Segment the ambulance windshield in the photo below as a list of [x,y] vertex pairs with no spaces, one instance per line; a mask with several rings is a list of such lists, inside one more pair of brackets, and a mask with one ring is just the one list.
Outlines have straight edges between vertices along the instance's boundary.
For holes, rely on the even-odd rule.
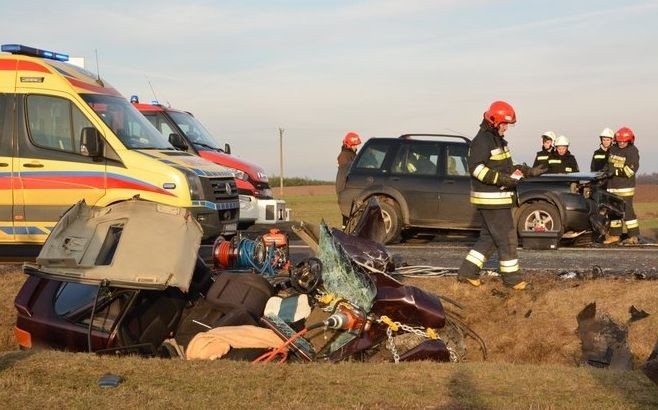
[[105,95],[91,94],[84,94],[82,97],[103,121],[109,127],[128,149],[158,149],[173,150],[173,147],[157,129],[124,98]]

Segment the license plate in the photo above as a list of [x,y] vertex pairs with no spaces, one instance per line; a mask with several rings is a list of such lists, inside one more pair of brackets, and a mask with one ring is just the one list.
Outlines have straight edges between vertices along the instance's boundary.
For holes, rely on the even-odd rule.
[[228,224],[224,225],[224,231],[227,232],[236,232],[237,230],[237,224],[235,223],[231,223],[233,224]]

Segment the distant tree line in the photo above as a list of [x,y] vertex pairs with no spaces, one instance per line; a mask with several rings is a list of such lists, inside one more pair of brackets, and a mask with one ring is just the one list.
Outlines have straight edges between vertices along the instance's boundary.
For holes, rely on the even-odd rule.
[[655,172],[651,174],[638,174],[636,178],[638,184],[658,184],[658,173]]
[[[306,178],[307,177],[296,177],[288,178],[284,177],[283,182],[286,187],[297,186],[320,185],[332,185],[336,182],[332,181],[324,181]],[[273,188],[280,186],[280,177],[276,176],[270,176],[269,179],[270,186]]]
[[[284,186],[297,186],[320,185],[331,185],[335,183],[334,181],[325,181],[307,178],[305,177],[293,177],[291,178],[284,178]],[[658,184],[658,173],[655,172],[651,174],[637,174],[637,184]],[[274,188],[280,186],[280,178],[277,176],[269,176],[270,186]]]

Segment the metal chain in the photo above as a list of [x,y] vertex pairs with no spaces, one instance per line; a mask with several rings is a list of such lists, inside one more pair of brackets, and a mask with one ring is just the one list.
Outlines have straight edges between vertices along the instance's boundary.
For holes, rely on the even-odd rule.
[[386,344],[386,348],[390,351],[393,357],[394,361],[394,363],[398,364],[399,362],[399,355],[393,339],[391,326],[390,328],[389,326],[386,331],[387,337],[388,339]]
[[[386,332],[387,337],[386,348],[392,353],[394,361],[397,365],[400,357],[394,342],[393,333],[393,328],[400,329],[406,332],[415,334],[415,335],[429,339],[433,338],[428,335],[431,329],[424,330],[422,327],[414,327],[390,320],[387,316],[383,316],[377,321],[388,325]],[[458,356],[455,350],[446,345],[447,350],[448,348],[450,361],[454,363],[458,362]],[[436,339],[440,339],[437,334],[432,331]]]
[[398,327],[402,330],[406,332],[415,334],[422,337],[429,338],[426,331],[422,328],[414,327],[407,325],[402,324],[398,322],[395,322]]

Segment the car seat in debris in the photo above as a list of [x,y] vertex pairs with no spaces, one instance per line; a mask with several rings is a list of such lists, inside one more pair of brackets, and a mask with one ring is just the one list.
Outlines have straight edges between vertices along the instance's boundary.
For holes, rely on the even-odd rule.
[[208,291],[205,300],[217,308],[227,312],[236,308],[244,308],[257,319],[261,316],[268,300],[274,293],[274,289],[267,279],[260,275],[253,273],[233,273],[225,272],[219,275]]
[[200,256],[197,256],[197,258],[193,274],[188,291],[189,298],[194,300],[198,297],[205,297],[209,289],[213,282],[211,269],[205,264]]
[[181,318],[186,302],[185,294],[176,288],[168,288],[164,291],[141,290],[137,296],[133,306],[119,326],[118,335],[122,346],[127,348],[125,353],[131,353],[150,354],[154,355],[164,340],[173,336]]
[[275,292],[272,286],[263,276],[252,273],[244,273],[222,272],[210,287],[204,299],[198,300],[186,313],[175,336],[177,342],[185,347],[196,334],[216,327],[225,326],[258,325],[258,319],[262,316],[266,303]]

